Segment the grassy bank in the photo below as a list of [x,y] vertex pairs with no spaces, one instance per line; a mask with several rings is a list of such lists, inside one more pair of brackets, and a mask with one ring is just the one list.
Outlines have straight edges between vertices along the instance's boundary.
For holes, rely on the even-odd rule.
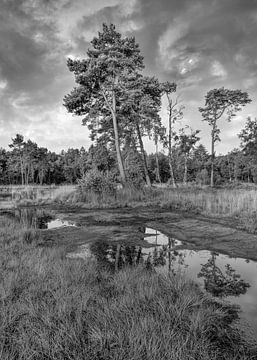
[[244,340],[242,334],[233,324],[237,315],[235,310],[223,304],[215,302],[199,290],[198,286],[179,275],[159,275],[142,267],[125,268],[114,274],[100,268],[94,261],[68,260],[62,249],[42,247],[40,236],[24,236],[24,230],[27,234],[30,229],[25,229],[21,232],[20,225],[0,216],[0,359],[5,360],[35,359],[40,360],[125,359],[131,360],[136,359],[172,359],[176,360],[191,359],[256,359],[256,350]]
[[23,204],[33,204],[48,203],[59,197],[63,197],[75,192],[77,186],[71,185],[64,185],[60,186],[50,185],[52,186],[46,185],[41,185],[43,186],[37,185],[7,185],[5,186],[0,186],[0,209],[1,207],[1,201],[9,201],[10,205]]
[[200,188],[187,187],[174,189],[172,188],[147,188],[137,189],[131,188],[119,189],[116,194],[111,196],[107,194],[95,194],[91,192],[82,192],[78,190],[55,197],[54,202],[88,208],[102,208],[123,207],[146,206],[154,206],[173,211],[186,211],[213,217],[232,217],[236,222],[237,227],[253,233],[257,233],[257,187],[252,187],[248,188],[244,187],[213,189],[208,187]]
[[[58,204],[69,206],[74,206],[84,208],[113,208],[143,206],[153,206],[172,211],[185,211],[215,217],[231,217],[238,228],[246,230],[252,233],[257,233],[257,187],[253,186],[240,186],[233,188],[214,188],[206,187],[202,188],[196,187],[183,187],[175,189],[167,187],[160,187],[144,188],[138,189],[130,187],[123,189],[118,189],[116,193],[111,195],[103,193],[98,193],[83,191],[77,187],[68,185],[57,187],[29,187],[25,189],[15,188],[12,205],[20,206],[33,205]],[[6,201],[2,201],[2,208],[6,207]]]
[[203,188],[185,187],[175,189],[167,187],[158,188],[157,187],[137,189],[129,187],[123,189],[119,189],[116,194],[111,196],[107,194],[95,194],[92,192],[84,192],[78,191],[62,193],[55,197],[55,201],[77,203],[83,204],[94,207],[106,207],[115,205],[120,206],[131,206],[139,204],[146,205],[159,205],[163,207],[168,207],[176,209],[194,210],[209,215],[222,215],[229,216],[234,215],[240,212],[252,212],[257,211],[257,187],[249,188],[222,188],[220,189],[207,187]]

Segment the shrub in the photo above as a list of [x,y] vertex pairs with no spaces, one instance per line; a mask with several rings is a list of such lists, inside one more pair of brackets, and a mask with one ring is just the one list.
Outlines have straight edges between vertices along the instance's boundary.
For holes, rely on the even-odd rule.
[[78,181],[79,189],[82,193],[87,192],[92,192],[97,195],[115,195],[116,191],[116,183],[114,177],[109,173],[102,172],[96,169],[91,169],[93,170],[90,170]]
[[145,183],[145,182],[141,173],[142,172],[138,172],[136,168],[134,169],[129,168],[131,169],[127,170],[127,175],[128,183],[129,187],[136,189],[140,189],[144,187]]
[[202,169],[198,174],[197,172],[196,179],[197,184],[201,185],[205,185],[209,184],[209,175],[207,169]]

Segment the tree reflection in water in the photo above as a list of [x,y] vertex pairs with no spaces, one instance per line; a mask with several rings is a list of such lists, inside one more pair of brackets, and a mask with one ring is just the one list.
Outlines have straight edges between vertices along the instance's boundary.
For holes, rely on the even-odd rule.
[[250,286],[250,284],[243,280],[239,274],[232,268],[230,264],[226,264],[224,272],[218,267],[216,263],[216,258],[220,255],[212,251],[211,255],[206,264],[202,265],[201,271],[199,272],[198,277],[204,278],[204,285],[206,290],[214,296],[219,297],[234,296],[238,296],[245,293]]
[[[94,255],[98,263],[105,267],[116,271],[126,265],[133,266],[140,264],[144,265],[147,268],[152,268],[164,266],[168,264],[168,270],[174,272],[174,269],[171,264],[175,261],[181,265],[184,261],[184,255],[174,250],[175,244],[175,240],[172,238],[168,238],[168,245],[162,245],[158,244],[158,234],[156,231],[155,238],[155,243],[151,243],[151,245],[144,247],[136,245],[128,245],[120,242],[118,243],[99,241],[90,244],[90,252]],[[142,241],[145,237],[145,227],[140,227],[138,231],[142,233]]]
[[143,262],[142,251],[142,247],[138,246],[128,246],[121,243],[113,243],[102,241],[98,241],[91,243],[90,248],[91,253],[93,254],[99,264],[104,267],[113,270],[117,270],[121,268],[125,265],[129,265],[132,266]]

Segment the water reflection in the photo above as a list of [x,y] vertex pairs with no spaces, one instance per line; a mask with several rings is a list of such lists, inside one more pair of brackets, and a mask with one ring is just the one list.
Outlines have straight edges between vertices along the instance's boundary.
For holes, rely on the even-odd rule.
[[[185,249],[185,243],[182,248],[181,243],[172,238],[167,237],[160,233],[154,234],[152,229],[145,229],[145,234],[151,235],[143,238],[147,241],[148,246],[142,246],[128,245],[124,243],[112,243],[100,241],[83,245],[78,253],[69,254],[68,257],[81,257],[86,258],[92,256],[97,260],[99,264],[113,271],[120,269],[125,266],[132,266],[140,264],[158,272],[171,272],[175,274],[179,272],[185,272],[186,276],[193,280],[197,280],[205,290],[217,297],[224,297],[232,303],[239,305],[242,309],[242,313],[241,317],[246,320],[257,333],[257,306],[256,302],[257,294],[257,264],[256,262],[238,258],[230,258],[226,255],[216,253],[205,250],[197,251]],[[166,239],[166,244],[162,245],[164,242],[164,236]]]
[[22,227],[26,228],[41,229],[47,229],[48,227],[48,222],[52,220],[53,218],[53,214],[42,209],[30,208],[18,208],[9,213],[14,219],[20,223]]
[[204,286],[206,290],[216,297],[237,296],[245,294],[247,290],[251,285],[241,278],[241,275],[235,271],[229,263],[225,265],[224,271],[218,266],[216,260],[219,255],[218,253],[212,252],[211,255],[206,264],[202,265],[200,272],[198,273],[198,277],[204,279]]
[[19,222],[23,228],[36,229],[54,229],[67,226],[76,226],[75,224],[68,221],[56,218],[54,212],[45,209],[39,208],[29,207],[31,208],[20,208],[10,211],[6,212],[5,215],[11,217],[15,221]]
[[[87,248],[86,257],[93,256],[99,264],[110,269],[117,270],[125,266],[134,266],[139,264],[144,265],[148,268],[154,268],[167,266],[168,271],[174,271],[172,264],[175,260],[177,264],[183,264],[184,260],[184,254],[175,250],[176,242],[173,238],[168,238],[168,245],[159,245],[156,239],[155,244],[151,242],[148,247],[144,247],[135,245],[129,245],[122,243],[113,243],[102,241],[96,241],[90,244],[89,245],[89,252]],[[79,258],[79,253],[76,254]]]
[[[195,278],[202,279],[202,283],[206,291],[217,297],[225,297],[238,296],[246,293],[250,286],[248,282],[242,278],[238,268],[235,270],[229,262],[229,257],[223,256],[222,261],[219,265],[217,259],[220,255],[218,253],[206,251],[193,251],[182,248],[182,243],[176,239],[168,237],[153,229],[142,227],[137,229],[142,235],[141,239],[147,242],[148,246],[129,245],[126,243],[113,243],[101,241],[97,241],[89,244],[86,249],[85,257],[93,256],[101,266],[114,270],[120,269],[125,266],[132,266],[140,264],[152,269],[154,268],[158,271],[171,272],[175,274],[182,271],[186,271]],[[77,257],[83,257],[78,251]],[[200,258],[204,252],[204,258]],[[200,260],[206,260],[205,264]],[[85,251],[82,245],[81,250]]]
[[110,269],[114,269],[117,270],[121,268],[125,265],[129,265],[132,266],[137,264],[142,263],[143,259],[142,254],[142,247],[138,246],[127,246],[123,244],[111,244],[107,242],[99,241],[90,244],[90,250],[91,254],[95,257],[99,264]]

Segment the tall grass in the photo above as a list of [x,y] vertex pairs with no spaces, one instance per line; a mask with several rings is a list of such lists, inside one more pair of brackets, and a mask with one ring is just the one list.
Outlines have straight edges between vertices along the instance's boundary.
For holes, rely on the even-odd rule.
[[[12,207],[21,205],[42,204],[50,203],[59,199],[59,198],[63,199],[69,197],[76,192],[76,186],[72,185],[53,186],[41,185],[29,185],[19,186],[11,185],[9,186],[0,186],[0,209],[6,207]],[[6,204],[5,198],[8,200],[8,204]]]
[[[91,191],[81,191],[76,186],[70,185],[54,187],[36,187],[30,186],[22,188],[16,187],[10,188],[13,193],[13,204],[20,205],[40,204],[56,202],[67,204],[89,207],[100,207],[104,208],[113,207],[121,207],[143,205],[154,205],[174,210],[196,211],[208,215],[234,216],[240,214],[251,214],[257,212],[257,188],[234,188],[214,189],[207,187],[199,188],[189,187],[185,187],[174,189],[166,187],[150,188],[145,187],[138,189],[132,186],[117,190],[115,194],[101,193],[95,193]],[[256,219],[255,213],[253,223]]]
[[256,359],[256,348],[246,341],[233,323],[238,314],[235,310],[222,303],[218,303],[202,293],[197,285],[179,275],[159,275],[142,267],[126,268],[117,273],[110,273],[100,267],[93,261],[71,260],[66,258],[63,249],[41,247],[34,241],[28,243],[20,234],[20,225],[0,216],[0,360],[23,360],[27,359],[44,360],[120,359],[129,360],[149,359],[158,360],[172,359],[176,360],[197,359],[229,360],[236,359]]
[[257,211],[257,189],[222,189],[200,188],[180,188],[176,189],[168,188],[144,188],[138,189],[131,187],[118,190],[114,197],[108,194],[96,194],[92,192],[80,192],[74,193],[58,200],[83,204],[94,207],[122,206],[145,205],[157,205],[176,210],[194,210],[209,215],[222,215],[229,216],[237,214],[241,212],[252,212]]
[[163,204],[181,207],[183,204],[186,208],[186,204],[191,205],[200,211],[210,215],[233,215],[242,211],[247,212],[257,211],[257,190],[231,189],[213,189],[215,190],[210,189],[197,190],[191,189],[163,190],[162,197]]

